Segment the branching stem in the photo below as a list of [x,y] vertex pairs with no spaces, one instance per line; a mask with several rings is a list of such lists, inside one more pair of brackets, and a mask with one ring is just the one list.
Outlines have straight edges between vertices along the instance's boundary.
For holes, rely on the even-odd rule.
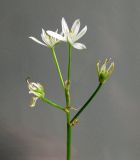
[[78,117],[88,105],[91,101],[96,95],[97,93],[100,89],[102,85],[102,83],[99,83],[98,87],[96,89],[90,97],[86,102],[77,113],[72,119],[70,122],[72,124]]

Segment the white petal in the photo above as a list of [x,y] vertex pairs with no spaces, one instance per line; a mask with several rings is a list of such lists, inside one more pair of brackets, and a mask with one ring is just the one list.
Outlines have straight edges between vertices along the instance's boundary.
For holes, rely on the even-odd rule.
[[100,72],[105,73],[106,71],[106,64],[104,63],[101,67]]
[[77,36],[75,41],[77,41],[79,39],[85,34],[87,30],[87,26],[85,26],[80,32]]
[[32,87],[37,89],[38,87],[38,83],[32,82],[30,82],[30,83]]
[[73,34],[74,33],[76,36],[79,31],[80,27],[80,20],[78,19],[74,21],[76,22],[73,23],[71,30]]
[[57,39],[62,41],[66,41],[66,38],[59,34],[55,32],[51,31],[50,32],[48,29],[47,34]]
[[47,45],[43,43],[34,37],[29,37],[29,38],[38,43],[45,46]]
[[30,107],[35,107],[36,103],[36,102],[38,99],[38,97],[32,97]]
[[96,65],[97,69],[97,72],[99,76],[100,70],[100,62],[98,61]]
[[57,28],[55,32],[58,33],[58,29]]
[[70,34],[69,33],[69,29],[67,24],[64,18],[62,18],[62,23],[61,21],[62,29],[63,33],[66,35]]
[[42,33],[41,34],[42,40],[46,43],[48,47],[51,46],[50,38],[49,37],[46,33],[44,29],[42,29]]
[[114,62],[112,62],[107,71],[109,74],[110,75],[111,75],[114,69]]
[[86,49],[86,46],[84,44],[80,43],[74,43],[73,46],[74,48],[82,50],[82,49]]
[[37,83],[38,89],[42,89],[40,90],[44,89],[42,85],[39,83]]

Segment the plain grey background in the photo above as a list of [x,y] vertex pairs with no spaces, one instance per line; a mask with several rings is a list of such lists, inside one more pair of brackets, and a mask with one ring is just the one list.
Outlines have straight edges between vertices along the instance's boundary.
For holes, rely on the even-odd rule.
[[[76,18],[80,18],[81,22],[81,27],[88,26],[88,30],[85,36],[78,41],[87,45],[87,50],[81,51],[73,49],[72,66],[72,75],[71,79],[72,83],[72,105],[79,107],[83,104],[98,84],[96,69],[96,63],[98,59],[103,60],[107,57],[112,57],[116,65],[114,73],[96,97],[79,119],[79,124],[73,130],[73,160],[140,160],[140,98],[139,94],[140,84],[140,0],[50,0],[0,0],[0,97],[0,160],[65,160],[66,127],[65,122],[65,114],[39,101],[34,109],[29,108],[30,99],[25,78],[29,76],[36,82],[41,82],[45,87],[47,97],[60,104],[65,104],[64,97],[50,50],[32,41],[28,37],[32,35],[40,39],[41,28],[53,30],[57,29],[61,30],[61,18],[64,16],[70,27]],[[64,77],[66,80],[67,55],[67,45],[63,43],[56,48],[57,55],[62,71]]]

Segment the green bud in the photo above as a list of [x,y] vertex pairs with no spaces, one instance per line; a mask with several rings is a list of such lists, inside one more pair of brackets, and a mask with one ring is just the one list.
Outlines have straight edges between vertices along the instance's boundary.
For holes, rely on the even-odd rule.
[[[103,84],[104,83],[105,83],[108,78],[109,78],[112,73],[114,69],[114,62],[111,62],[110,64],[111,58],[107,59],[105,59],[105,61],[100,67],[100,61],[96,63],[98,64],[96,65],[97,67],[97,71],[99,79],[99,82]],[[110,63],[109,67],[106,66]]]

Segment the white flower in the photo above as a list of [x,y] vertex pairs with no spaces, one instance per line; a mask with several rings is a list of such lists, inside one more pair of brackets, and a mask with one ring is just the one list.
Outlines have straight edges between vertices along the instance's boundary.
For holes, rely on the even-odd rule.
[[47,30],[49,31],[47,31],[48,35],[49,35],[58,39],[59,40],[67,42],[69,42],[74,48],[79,49],[86,49],[86,46],[84,44],[80,43],[74,43],[77,41],[85,34],[87,30],[87,26],[85,26],[79,33],[80,25],[80,21],[79,19],[75,20],[75,21],[72,26],[70,30],[69,29],[67,24],[64,18],[62,18],[62,28],[63,36],[55,32]]
[[107,82],[106,81],[110,76],[112,73],[114,69],[114,62],[111,62],[111,63],[107,69],[107,66],[110,62],[111,58],[109,59],[105,59],[105,61],[101,67],[100,66],[100,60],[97,64],[97,70],[100,84],[101,83]]
[[[43,41],[43,42],[40,41],[34,37],[30,36],[32,37],[29,37],[29,38],[38,43],[45,46],[50,48],[54,47],[58,42],[59,44],[59,40],[55,38],[48,35],[44,29],[42,29],[41,37]],[[58,31],[57,29],[55,33],[59,32]]]
[[43,98],[45,95],[44,89],[42,85],[39,83],[29,82],[29,79],[27,79],[28,88],[29,90],[29,94],[33,94],[34,96],[33,95],[32,100],[30,106],[33,107],[35,106],[36,102],[39,98]]

